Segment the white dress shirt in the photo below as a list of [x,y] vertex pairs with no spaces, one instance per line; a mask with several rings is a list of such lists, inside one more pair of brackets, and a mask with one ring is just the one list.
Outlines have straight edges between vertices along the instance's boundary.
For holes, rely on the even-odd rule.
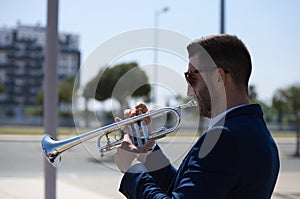
[[210,120],[208,128],[209,129],[212,127],[224,117],[225,117],[225,115],[234,110],[241,107],[249,105],[250,104],[243,104],[236,106],[229,109],[221,113],[215,117]]

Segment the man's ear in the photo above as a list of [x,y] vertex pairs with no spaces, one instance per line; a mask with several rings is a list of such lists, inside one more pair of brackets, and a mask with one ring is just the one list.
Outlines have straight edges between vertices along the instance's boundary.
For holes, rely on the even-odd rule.
[[223,68],[219,67],[218,68],[218,73],[216,79],[217,77],[217,82],[220,83],[221,83],[222,80],[224,85],[225,85],[227,79],[226,74]]

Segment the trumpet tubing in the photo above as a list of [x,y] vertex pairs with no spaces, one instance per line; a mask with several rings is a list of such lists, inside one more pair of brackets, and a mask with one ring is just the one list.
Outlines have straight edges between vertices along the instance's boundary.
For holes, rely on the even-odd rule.
[[[56,167],[61,164],[61,154],[71,148],[81,143],[94,138],[98,137],[97,143],[99,151],[102,157],[105,153],[113,150],[122,143],[124,133],[127,133],[131,136],[133,143],[137,143],[137,145],[141,145],[146,142],[150,139],[158,139],[168,134],[177,130],[179,126],[181,120],[181,116],[179,110],[197,105],[196,101],[192,100],[185,104],[180,105],[175,107],[167,107],[156,110],[143,114],[114,123],[108,125],[71,138],[59,141],[54,140],[52,137],[46,134],[42,136],[41,144],[44,155],[51,164]],[[168,128],[164,126],[158,129],[151,131],[150,132],[144,120],[144,119],[149,117],[153,118],[166,114],[170,114],[174,115],[176,119],[173,125]],[[116,131],[118,131],[121,133],[119,138],[115,138],[113,142],[108,136]],[[101,142],[102,138],[105,140],[105,144],[102,147]]]

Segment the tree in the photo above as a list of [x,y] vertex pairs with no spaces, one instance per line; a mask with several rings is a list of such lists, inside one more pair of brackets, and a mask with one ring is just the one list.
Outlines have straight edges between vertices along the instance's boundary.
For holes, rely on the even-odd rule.
[[[277,109],[280,114],[286,113],[285,115],[289,120],[292,124],[295,124],[296,134],[297,139],[296,142],[296,150],[295,155],[298,156],[300,155],[300,85],[293,85],[285,89],[281,89],[277,91],[273,98],[273,104]],[[282,116],[281,114],[280,119]]]
[[[70,105],[72,103],[73,91],[75,78],[73,77],[67,77],[59,81],[58,88],[58,102],[61,104],[66,104]],[[36,99],[36,104],[39,105],[43,105],[44,99],[44,93],[45,92],[41,91],[37,94]],[[70,111],[67,113],[63,111],[62,110],[61,114],[70,116],[71,115]],[[41,114],[42,116],[42,111]],[[75,88],[76,90],[76,87]]]
[[139,68],[137,62],[132,62],[130,63],[126,63],[117,65],[104,71],[97,85],[96,94],[95,98],[100,101],[112,98],[116,99],[119,103],[121,107],[121,110],[128,108],[128,101],[129,97],[137,98],[142,97],[150,98],[149,93],[150,95],[151,88],[148,83],[148,79],[144,71]]
[[[72,101],[73,93],[74,77],[67,77],[59,81],[58,88],[58,99],[59,103],[71,103]],[[38,105],[42,105],[43,103],[43,97],[44,92],[42,91],[38,93],[36,97],[36,102]]]
[[124,63],[116,65],[110,68],[102,69],[92,80],[88,82],[84,89],[83,94],[84,98],[87,100],[91,98],[94,98],[99,101],[104,101],[108,99],[112,98],[118,101],[121,107],[120,111],[121,110],[128,108],[128,99],[131,97],[135,98],[142,97],[147,98],[145,99],[149,101],[151,88],[148,82],[148,78],[146,74],[143,70],[139,68],[137,62],[132,62],[128,63]]
[[260,104],[264,112],[264,117],[267,122],[271,122],[273,113],[272,108],[271,106],[270,106],[266,103],[261,100],[258,99],[258,95],[256,90],[256,86],[254,85],[250,85],[248,90],[249,96],[251,103],[258,104]]
[[83,91],[83,96],[85,100],[84,108],[84,112],[85,126],[87,129],[89,126],[89,119],[88,102],[89,100],[94,98],[95,96],[95,92],[97,84],[96,81],[97,81],[96,78],[93,78],[92,80],[87,83]]
[[272,100],[272,105],[274,109],[275,109],[277,113],[277,117],[276,121],[279,126],[280,130],[282,125],[284,113],[286,112],[287,108],[286,106],[287,102],[285,96],[285,91],[282,89],[278,89],[275,93]]
[[59,86],[58,90],[59,96],[59,102],[67,103],[71,103],[72,101],[73,93],[74,77],[66,77],[60,81],[58,86]]
[[257,100],[257,94],[256,87],[254,85],[250,85],[248,90],[249,96],[249,97],[252,102]]
[[298,156],[300,155],[300,85],[295,85],[290,87],[286,90],[285,95],[286,101],[287,101],[290,108],[289,110],[290,110],[292,118],[292,122],[295,123],[297,139],[296,142],[296,150],[295,155]]
[[2,81],[1,80],[0,78],[0,94],[4,93],[5,91],[5,87]]

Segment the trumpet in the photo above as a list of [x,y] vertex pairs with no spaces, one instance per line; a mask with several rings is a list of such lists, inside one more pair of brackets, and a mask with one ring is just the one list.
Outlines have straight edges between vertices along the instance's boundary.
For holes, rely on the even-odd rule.
[[[42,137],[41,141],[41,145],[45,158],[55,167],[61,166],[61,154],[71,148],[81,143],[99,136],[97,143],[98,149],[102,157],[106,153],[116,149],[116,147],[122,143],[124,134],[128,133],[132,139],[133,143],[137,143],[137,145],[141,146],[150,139],[159,139],[166,136],[166,135],[175,131],[178,129],[181,119],[181,109],[197,106],[197,102],[193,99],[187,103],[173,107],[166,107],[162,108],[143,114],[122,120],[99,128],[71,138],[63,140],[57,141],[49,135],[45,134]],[[163,126],[150,132],[145,121],[143,120],[146,118],[151,118],[167,114],[172,114],[175,118],[174,124],[170,127]],[[119,131],[121,135],[113,141],[112,142],[109,135],[117,131]],[[105,143],[102,147],[101,142],[102,139],[105,139]]]

